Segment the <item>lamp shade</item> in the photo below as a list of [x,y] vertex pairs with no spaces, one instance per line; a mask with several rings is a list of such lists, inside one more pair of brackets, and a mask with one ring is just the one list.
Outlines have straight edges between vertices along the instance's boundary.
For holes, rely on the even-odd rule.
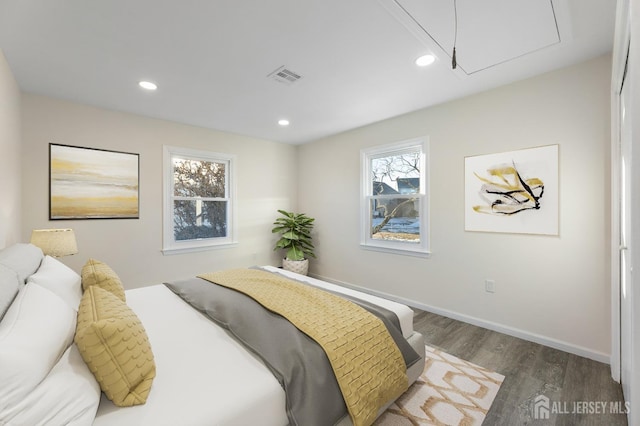
[[75,235],[73,229],[40,229],[38,230],[33,230],[32,233],[30,242],[34,245],[41,248],[44,254],[56,257],[71,255],[78,253],[77,245]]

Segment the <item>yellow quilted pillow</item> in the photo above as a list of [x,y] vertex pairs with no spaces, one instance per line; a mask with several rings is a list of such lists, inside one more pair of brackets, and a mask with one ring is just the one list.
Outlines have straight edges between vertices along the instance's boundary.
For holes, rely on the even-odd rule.
[[90,287],[96,285],[114,294],[124,302],[126,302],[124,288],[120,279],[116,273],[106,264],[94,259],[89,259],[83,267],[81,273],[83,290],[85,291]]
[[145,330],[136,314],[122,301],[111,293],[97,286],[90,286],[84,293],[79,307],[76,332],[74,340],[85,362],[95,377],[106,396],[117,406],[128,406],[144,404],[149,394],[156,371],[155,363],[150,343]]

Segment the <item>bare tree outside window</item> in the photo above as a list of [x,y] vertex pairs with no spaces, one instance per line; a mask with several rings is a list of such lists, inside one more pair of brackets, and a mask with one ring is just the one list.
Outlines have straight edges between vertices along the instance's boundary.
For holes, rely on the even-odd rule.
[[226,164],[210,161],[173,158],[173,165],[174,188],[173,207],[174,235],[176,241],[223,237],[227,236]]
[[419,221],[420,211],[419,207],[421,154],[420,150],[415,150],[371,159],[372,190],[371,205],[371,237],[375,239],[414,242],[420,242],[420,232]]
[[403,141],[361,149],[361,211],[360,244],[363,249],[413,256],[426,257],[430,256],[429,239],[429,208],[428,185],[426,178],[428,174],[428,140],[426,136]]
[[163,254],[180,253],[230,247],[237,244],[237,225],[235,208],[236,156],[229,154],[165,145],[163,149]]

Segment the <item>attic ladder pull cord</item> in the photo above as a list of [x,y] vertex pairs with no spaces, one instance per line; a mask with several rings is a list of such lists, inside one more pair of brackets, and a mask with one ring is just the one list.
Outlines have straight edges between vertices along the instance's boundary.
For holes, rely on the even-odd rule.
[[457,9],[457,0],[453,0],[454,6],[454,41],[453,45],[452,62],[452,69],[456,69],[457,65],[456,56],[457,31],[458,24]]

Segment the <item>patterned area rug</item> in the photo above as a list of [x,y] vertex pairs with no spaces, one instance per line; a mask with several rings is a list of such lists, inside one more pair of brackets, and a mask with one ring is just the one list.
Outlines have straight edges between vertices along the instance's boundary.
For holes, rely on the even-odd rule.
[[418,380],[375,422],[374,426],[392,426],[431,425],[464,426],[481,425],[504,379],[502,375],[488,370],[426,345],[425,368]]

